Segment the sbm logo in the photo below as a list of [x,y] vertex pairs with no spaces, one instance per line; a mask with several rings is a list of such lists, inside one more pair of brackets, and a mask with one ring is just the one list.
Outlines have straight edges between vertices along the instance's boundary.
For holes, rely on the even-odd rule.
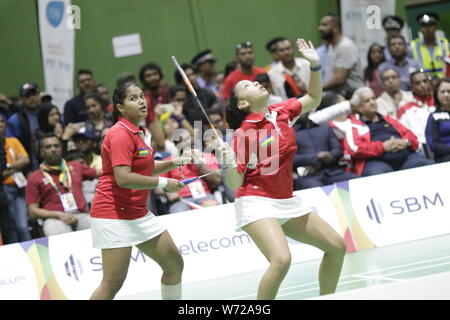
[[80,277],[83,273],[83,270],[81,262],[77,259],[74,259],[73,255],[70,255],[69,259],[65,262],[65,267],[66,273],[69,277],[73,278],[77,281],[80,281]]
[[[399,199],[393,200],[389,202],[390,213],[394,215],[400,215],[409,213],[413,213],[421,211],[429,210],[439,206],[443,208],[444,207],[444,203],[440,194],[437,192],[431,196],[423,195],[415,197],[408,197],[403,199]],[[381,224],[384,217],[384,213],[381,205],[376,203],[372,198],[369,203],[366,207],[366,210],[370,219],[375,221],[379,224]]]

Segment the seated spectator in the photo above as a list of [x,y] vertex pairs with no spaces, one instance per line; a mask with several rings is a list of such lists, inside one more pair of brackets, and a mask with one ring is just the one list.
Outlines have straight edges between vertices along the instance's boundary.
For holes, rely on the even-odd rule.
[[183,115],[184,106],[187,101],[187,96],[186,87],[181,85],[174,85],[169,90],[169,104],[160,104],[155,108],[155,112],[160,114],[160,120],[163,127],[164,127],[166,122],[171,121],[175,122],[175,126],[178,128],[183,128],[189,131],[192,136],[194,133],[194,129],[187,120],[184,114]]
[[[183,113],[191,125],[191,126],[195,127],[194,122],[196,121],[200,121],[203,123],[208,123],[203,113],[200,108],[197,104],[192,94],[188,91],[180,73],[176,69],[174,76],[176,84],[184,86],[187,93],[187,100],[183,107]],[[210,109],[218,107],[217,97],[206,89],[202,88],[197,85],[196,76],[194,69],[191,65],[187,64],[180,64],[181,68],[183,69],[193,86],[197,93],[198,98],[202,104],[206,111]]]
[[196,86],[205,90],[217,97],[219,88],[216,86],[215,79],[216,74],[215,67],[216,60],[213,56],[212,51],[208,49],[197,54],[191,61],[191,63],[195,68],[197,76],[195,80],[192,84],[196,83]]
[[435,92],[436,110],[429,116],[426,128],[426,139],[427,143],[434,155],[435,161],[439,163],[442,162],[450,161],[450,78],[443,78],[440,82]]
[[164,78],[161,67],[154,63],[148,63],[141,67],[139,74],[139,78],[143,88],[144,96],[146,100],[148,112],[145,122],[156,143],[155,145],[157,149],[164,150],[164,133],[160,123],[155,114],[154,109],[157,104],[164,104],[168,102],[168,97],[169,89],[161,85],[162,81]]
[[[214,171],[219,169],[217,158],[213,154],[207,153],[202,154],[201,162],[192,163],[160,175],[163,177],[176,179],[180,181],[213,172],[212,174],[204,178],[188,184],[177,193],[164,193],[170,203],[169,209],[169,213],[181,212],[203,207],[208,207],[218,205],[218,202],[212,191],[219,186],[222,181],[220,172]],[[190,149],[192,145],[192,140],[187,130],[181,135],[182,141],[177,145],[177,149],[186,151]],[[164,160],[169,160],[175,156],[171,156]],[[156,191],[161,194],[162,190]]]
[[[95,152],[98,150],[98,144],[97,135],[86,127],[83,127],[74,135],[72,139],[74,142],[76,149],[83,154],[84,162],[86,165],[94,169],[99,172],[103,171],[102,170],[102,157]],[[89,208],[95,194],[96,188],[98,183],[98,179],[93,179],[91,180],[87,180],[82,182],[83,188],[83,193],[85,197],[87,203]]]
[[108,107],[107,105],[106,112],[108,113],[112,113],[113,108],[112,101],[112,97],[110,96],[108,88],[103,84],[97,84],[96,87],[95,92],[99,94],[102,98],[104,100],[108,102]]
[[364,87],[356,91],[352,100],[354,105],[357,106],[358,113],[350,116],[352,127],[346,134],[345,145],[352,158],[354,172],[359,175],[368,176],[433,164],[433,161],[422,156],[415,152],[418,147],[417,137],[409,130],[396,120],[387,116],[383,116],[377,112],[377,103],[373,92],[370,88]]
[[36,135],[36,139],[39,140],[42,135],[46,133],[53,132],[60,140],[62,137],[64,132],[63,127],[61,120],[61,115],[58,108],[56,106],[49,103],[45,103],[40,105],[37,117],[39,128],[35,133]]
[[91,180],[97,178],[101,172],[77,162],[71,162],[67,163],[62,157],[62,150],[60,141],[54,134],[50,133],[41,138],[40,143],[40,152],[43,159],[39,169],[32,173],[29,179],[26,188],[26,200],[29,212],[32,218],[43,219],[43,229],[45,236],[47,236],[90,228],[90,219],[87,211],[85,198],[82,192],[82,182],[85,180]]
[[277,54],[280,60],[276,65],[271,68],[268,74],[272,83],[275,95],[282,97],[286,101],[288,98],[285,87],[286,82],[295,95],[299,95],[306,92],[307,90],[310,78],[310,66],[308,61],[303,58],[295,57],[295,51],[290,40],[285,38],[276,42],[275,47],[276,45]]
[[413,100],[413,94],[409,91],[405,91],[401,90],[400,75],[397,70],[392,68],[388,68],[383,71],[380,75],[381,82],[385,91],[377,98],[378,112],[384,116],[388,116],[392,118],[397,119],[397,114],[400,107]]
[[343,35],[339,16],[331,14],[326,14],[320,21],[319,30],[321,39],[328,42],[328,50],[325,67],[326,81],[323,85],[323,90],[335,92],[349,99],[354,91],[364,85],[363,71],[359,55],[359,51],[355,43],[349,38]]
[[25,166],[29,164],[30,160],[28,155],[24,148],[18,139],[11,137],[4,138],[6,122],[6,114],[0,112],[0,140],[4,141],[4,151],[6,154],[6,167],[2,172],[3,188],[6,193],[7,199],[9,203],[9,207],[0,216],[2,228],[2,235],[5,244],[31,240],[31,236],[28,229],[28,214],[25,201],[25,195],[24,188],[26,185],[27,181],[22,171]]
[[224,81],[224,87],[223,98],[228,99],[235,84],[242,80],[255,81],[255,77],[260,74],[264,74],[267,72],[262,68],[253,65],[255,61],[255,56],[252,42],[246,41],[248,42],[238,43],[236,46],[236,60],[238,63],[238,67],[227,76]]
[[27,152],[30,158],[30,164],[24,168],[24,174],[27,176],[29,172],[36,169],[39,164],[36,153],[34,151],[36,142],[34,134],[39,128],[37,117],[40,105],[40,98],[39,93],[40,91],[37,85],[33,83],[24,83],[19,90],[19,94],[22,105],[20,111],[10,116],[7,121],[6,137],[16,137],[21,143]]
[[405,91],[410,91],[411,89],[410,74],[415,71],[419,70],[421,67],[419,62],[413,59],[408,57],[408,51],[406,42],[405,38],[401,35],[393,35],[388,40],[388,48],[391,55],[393,58],[382,63],[379,67],[379,74],[382,74],[385,70],[390,69],[396,69],[400,76],[401,89]]
[[79,95],[78,95],[67,101],[64,107],[64,124],[67,125],[70,123],[74,123],[74,124],[86,121],[88,119],[88,115],[86,111],[84,103],[83,96],[87,93],[95,91],[95,82],[92,71],[88,70],[84,70],[80,69],[77,74],[77,86],[79,89]]
[[367,57],[368,65],[364,71],[364,80],[366,85],[372,89],[377,97],[379,97],[383,91],[382,83],[381,85],[378,70],[379,65],[385,61],[385,59],[382,46],[374,42],[369,48]]
[[98,93],[92,92],[94,93],[89,93],[84,96],[84,99],[86,110],[90,118],[84,123],[86,130],[91,131],[95,134],[98,145],[96,152],[100,155],[100,150],[103,138],[108,130],[113,124],[112,114],[105,112],[108,106],[108,102],[101,97]]
[[[2,217],[7,217],[8,215],[9,205],[7,196],[5,190],[4,192],[3,184],[0,184],[0,245],[4,245],[4,241],[2,237],[2,230],[9,228],[11,222],[9,218],[6,222]],[[0,175],[3,176],[3,172],[6,168],[6,156],[4,140],[0,138]]]
[[272,84],[269,77],[267,73],[261,73],[263,74],[259,74],[255,77],[255,81],[259,82],[269,93],[269,95],[267,105],[272,105],[278,103],[283,102],[283,98],[279,96],[274,95],[274,92]]
[[[382,22],[383,28],[386,33],[386,37],[387,41],[391,36],[397,35],[401,35],[403,27],[404,27],[404,22],[401,18],[397,16],[389,15],[384,18]],[[389,51],[389,47],[387,43],[384,47],[384,53],[386,60],[390,60],[393,58],[392,57]],[[413,56],[411,48],[409,43],[407,43],[407,50],[408,54],[406,55],[410,58],[413,58]]]
[[270,64],[266,65],[264,68],[267,72],[273,67],[280,61],[280,57],[278,55],[277,51],[277,47],[276,45],[278,41],[282,41],[286,38],[280,37],[275,37],[268,42],[265,47],[267,51],[270,55],[271,56],[271,60]]
[[435,111],[435,103],[431,88],[430,80],[427,74],[420,70],[411,74],[411,83],[413,94],[413,100],[401,106],[397,114],[399,121],[416,135],[419,142],[419,152],[424,152],[428,149],[424,146],[426,143],[425,130],[428,118],[431,113]]
[[359,176],[345,171],[345,167],[339,166],[339,161],[343,155],[342,149],[331,128],[328,124],[317,125],[306,116],[300,118],[296,133],[297,150],[294,160],[294,171],[298,172],[299,178],[295,181],[300,189],[307,189],[332,184],[337,182],[349,180]]

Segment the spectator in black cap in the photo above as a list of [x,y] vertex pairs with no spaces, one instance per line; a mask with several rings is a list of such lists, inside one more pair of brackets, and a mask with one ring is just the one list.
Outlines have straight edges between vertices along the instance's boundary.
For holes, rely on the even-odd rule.
[[215,65],[216,61],[213,56],[212,51],[208,49],[199,53],[192,59],[191,64],[195,67],[197,72],[197,76],[196,80],[199,87],[209,90],[212,93],[217,96],[219,91],[215,81],[215,74],[216,76]]
[[432,12],[420,13],[416,18],[417,21],[420,26],[420,31],[424,39],[418,38],[412,41],[411,45],[414,59],[418,60],[425,71],[432,76],[441,79],[444,77],[444,70],[445,64],[444,59],[449,56],[450,52],[449,41],[445,38],[436,36],[437,24],[439,20],[439,15]]
[[86,93],[96,91],[95,82],[92,71],[88,70],[80,69],[77,73],[77,86],[79,89],[79,94],[66,102],[63,115],[65,125],[72,123],[77,123],[86,121],[88,119],[88,115],[85,109],[83,97]]
[[266,45],[266,50],[270,53],[272,61],[270,61],[272,62],[263,68],[267,71],[269,71],[279,60],[280,62],[280,58],[277,52],[277,48],[276,46],[277,42],[284,40],[284,38],[282,37],[278,37],[271,39]]
[[[397,35],[401,35],[403,27],[404,27],[404,22],[400,17],[392,15],[389,15],[384,18],[382,22],[383,28],[385,31],[387,36],[386,37],[386,42],[392,36]],[[392,57],[389,51],[389,50],[387,43],[384,47],[384,55],[386,60],[388,60],[392,59]],[[412,53],[409,42],[407,42],[408,50],[408,57],[412,59]]]
[[34,133],[39,129],[38,118],[37,118],[40,102],[40,91],[38,86],[34,83],[24,83],[19,90],[19,94],[22,105],[20,111],[14,114],[8,119],[7,126],[6,137],[14,137],[18,138],[30,156],[30,164],[25,167],[24,170],[25,176],[29,172],[38,168],[39,164],[36,153],[32,151],[36,150],[33,146],[35,145]]

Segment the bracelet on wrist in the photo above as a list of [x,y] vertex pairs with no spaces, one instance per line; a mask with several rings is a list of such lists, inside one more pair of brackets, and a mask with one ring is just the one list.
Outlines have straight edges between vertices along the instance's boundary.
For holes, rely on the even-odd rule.
[[320,64],[314,67],[310,67],[310,69],[312,72],[316,72],[321,70],[321,65]]
[[168,183],[168,179],[163,177],[158,177],[158,183],[157,187],[160,188],[164,188],[166,187]]

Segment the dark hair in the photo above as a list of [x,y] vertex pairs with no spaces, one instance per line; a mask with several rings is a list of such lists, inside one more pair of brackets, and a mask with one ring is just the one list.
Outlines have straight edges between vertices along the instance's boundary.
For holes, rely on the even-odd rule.
[[419,69],[410,73],[410,82],[412,87],[413,79],[417,74],[423,74],[427,76],[427,78],[429,78],[426,72],[423,69]]
[[44,103],[39,106],[39,110],[37,115],[37,119],[40,130],[44,133],[51,132],[53,132],[54,128],[53,126],[52,128],[48,122],[48,117],[50,113],[53,109],[56,109],[61,118],[61,115],[58,108],[50,103]]
[[333,23],[338,27],[339,31],[343,30],[342,29],[341,21],[339,16],[333,13],[327,13],[329,14],[325,14],[324,17],[331,17]]
[[102,98],[98,92],[90,92],[85,95],[84,95],[83,99],[85,103],[89,99],[93,99],[98,102],[101,106],[102,110],[105,111],[109,104],[106,100]]
[[71,150],[67,152],[65,156],[65,160],[69,162],[78,159],[84,159],[84,153],[78,150]]
[[155,63],[151,62],[144,65],[140,68],[139,75],[140,82],[144,85],[144,75],[147,70],[156,70],[158,73],[160,77],[160,79],[163,79],[163,74],[161,68]]
[[176,96],[177,92],[185,92],[186,90],[185,86],[180,85],[176,85],[169,88],[169,98],[170,100]]
[[91,70],[85,69],[79,69],[77,73],[77,77],[82,74],[87,74],[92,76],[93,74]]
[[[177,68],[174,73],[174,75],[175,83],[178,85],[183,85],[184,83],[183,77],[182,76],[180,72],[179,72]],[[183,71],[187,70],[188,69],[192,69],[194,72],[195,74],[195,69],[191,64],[183,63],[180,66]]]
[[336,104],[338,103],[338,100],[341,95],[340,95],[337,93],[332,91],[328,91],[323,94],[320,104],[317,108],[317,111],[321,110]]
[[113,123],[116,123],[121,115],[120,111],[116,108],[118,104],[123,104],[125,99],[126,99],[127,93],[127,92],[130,87],[137,86],[135,83],[131,82],[126,82],[119,86],[114,90],[113,97],[113,110],[112,114],[113,118]]
[[270,79],[267,73],[260,73],[262,74],[258,74],[255,78],[255,81],[260,82],[258,83],[270,82]]
[[391,40],[395,39],[397,38],[402,40],[405,45],[406,43],[406,41],[403,35],[399,34],[395,34],[397,35],[392,35],[388,37],[387,43],[388,47],[389,48]]
[[436,109],[436,110],[440,111],[442,106],[442,105],[438,98],[438,92],[439,88],[444,82],[446,83],[450,83],[450,77],[446,77],[442,79],[438,82],[438,83],[434,91],[434,98]]
[[373,48],[377,46],[381,48],[381,51],[383,55],[383,57],[380,63],[380,64],[386,61],[384,54],[383,48],[380,44],[376,43],[373,43],[369,48],[368,50],[367,57],[368,64],[364,71],[364,79],[369,81],[373,81],[374,79],[373,71],[377,69],[378,67],[379,66],[375,66],[371,59],[371,53],[373,49]]
[[227,107],[226,120],[229,124],[230,128],[235,130],[241,127],[242,123],[245,119],[245,118],[249,113],[246,111],[239,109],[238,106],[239,99],[236,94],[234,88],[233,89],[229,99],[229,103]]
[[222,118],[223,119],[224,119],[224,115],[221,109],[217,107],[207,110],[207,114],[208,116],[217,114],[221,116]]
[[38,150],[40,150],[42,148],[43,144],[43,140],[45,139],[56,138],[61,143],[60,139],[53,133],[55,132],[45,132],[39,137],[38,144]]
[[232,72],[237,68],[238,62],[234,60],[232,61],[231,61],[225,66],[224,73],[224,79]]

